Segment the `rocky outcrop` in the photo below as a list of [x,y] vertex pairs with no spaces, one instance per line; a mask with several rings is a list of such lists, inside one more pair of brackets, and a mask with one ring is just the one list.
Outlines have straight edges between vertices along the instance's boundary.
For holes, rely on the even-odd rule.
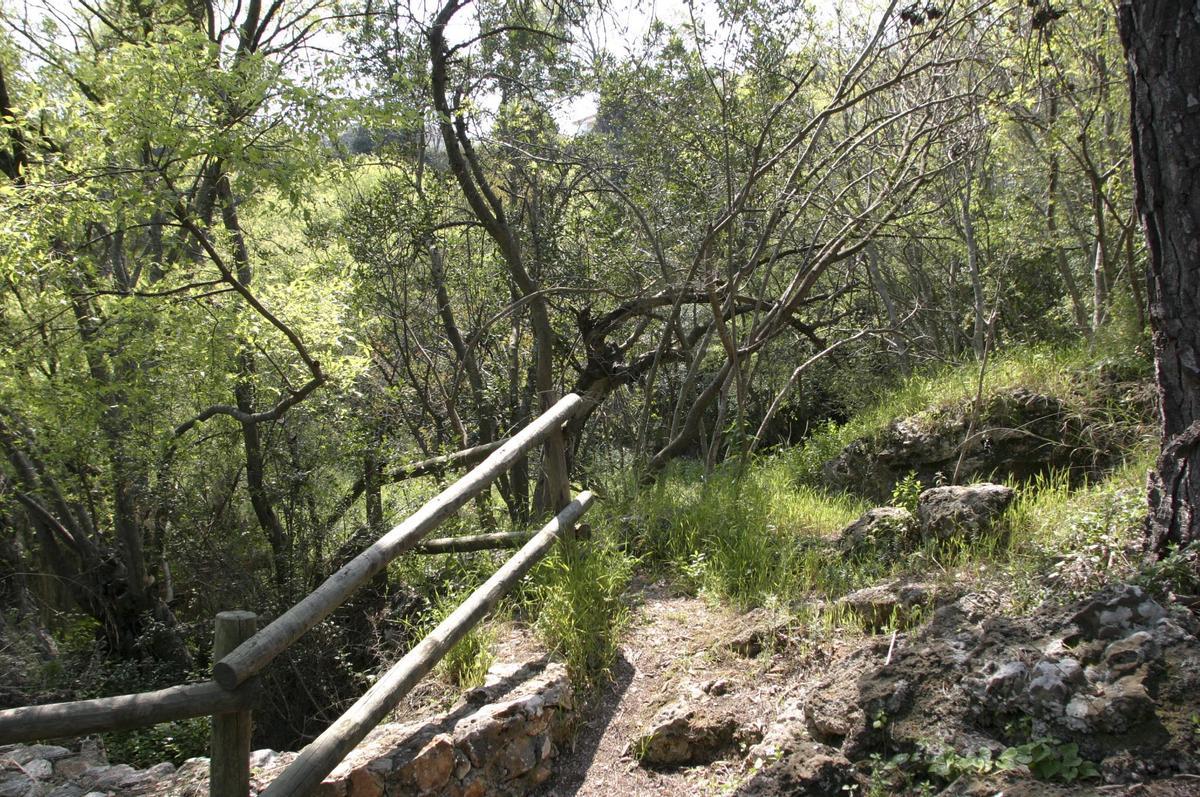
[[994,530],[996,523],[1015,497],[1014,491],[1007,486],[988,483],[970,485],[937,487],[923,491],[918,498],[916,517],[905,508],[888,506],[873,508],[845,528],[837,537],[837,547],[846,552],[873,552],[881,554],[897,553],[913,549],[928,541],[943,541],[956,537],[974,540]]
[[[1059,794],[1054,788],[1033,779],[1029,770],[974,779],[937,778],[929,764],[938,755],[974,756],[984,749],[993,759],[1008,749],[1039,742],[1071,750],[1108,784],[1165,783],[1163,794],[1195,793],[1169,790],[1200,776],[1200,748],[1196,744],[1195,717],[1200,714],[1200,619],[1180,604],[1162,604],[1136,585],[1117,584],[1068,607],[1046,607],[1025,617],[1004,617],[985,593],[969,593],[935,610],[930,622],[914,632],[897,634],[894,649],[888,637],[877,637],[828,665],[828,675],[800,685],[745,760],[750,771],[739,795],[834,794],[851,789],[882,760],[900,751],[908,755],[910,771],[951,794]],[[882,592],[897,593],[899,584],[890,584]],[[889,777],[886,770],[872,773],[877,779]]]
[[[513,797],[531,792],[550,778],[560,744],[564,742],[575,715],[572,689],[563,665],[542,663],[524,666],[494,665],[485,686],[471,692],[455,709],[428,720],[404,724],[387,724],[377,727],[315,791],[321,797]],[[176,768],[167,762],[143,771],[124,765],[109,765],[100,751],[74,753],[66,748],[36,745],[0,747],[0,796],[5,797],[203,797],[208,794],[208,758],[193,758]],[[296,753],[259,750],[251,755],[252,795],[259,792],[296,757]]]
[[918,531],[916,517],[908,510],[902,507],[887,506],[870,509],[859,518],[843,529],[837,540],[839,548],[849,551],[863,549],[888,550],[899,549],[916,536]]
[[982,483],[965,486],[953,486],[937,487],[923,491],[918,499],[917,514],[922,535],[926,539],[944,540],[954,536],[961,536],[970,539],[976,538],[991,530],[996,520],[1012,502],[1015,494],[1011,488],[998,484]]
[[837,797],[857,793],[862,786],[862,780],[848,760],[834,748],[815,742],[804,742],[789,755],[772,762],[755,772],[734,794],[738,797],[793,797],[798,794],[810,797]]
[[644,731],[631,740],[628,751],[644,767],[675,767],[710,763],[719,759],[739,757],[746,747],[759,741],[763,737],[760,727],[744,727],[735,710],[736,697],[728,694],[729,681],[719,680],[700,686],[691,686],[680,697],[664,706],[655,714]]
[[960,483],[982,478],[1022,480],[1054,470],[1066,469],[1081,476],[1102,470],[1120,447],[1114,425],[1089,424],[1083,414],[1072,409],[1064,400],[1020,388],[999,392],[986,402],[975,425],[971,424],[972,406],[970,402],[898,419],[874,435],[855,440],[823,468],[828,485],[881,502],[888,500],[896,484],[912,472],[925,485],[944,483],[956,477]]
[[902,628],[913,624],[921,618],[923,610],[931,605],[934,599],[934,588],[928,584],[902,581],[898,580],[868,587],[849,594],[838,600],[835,605],[851,614],[868,632],[875,632],[887,627]]
[[722,647],[740,656],[754,658],[766,651],[782,649],[790,643],[789,634],[791,619],[785,615],[760,609],[749,611],[743,618],[739,628],[723,642]]
[[739,726],[734,716],[713,706],[681,700],[667,705],[656,714],[646,732],[633,743],[632,752],[641,764],[653,766],[674,766],[706,764],[735,752]]

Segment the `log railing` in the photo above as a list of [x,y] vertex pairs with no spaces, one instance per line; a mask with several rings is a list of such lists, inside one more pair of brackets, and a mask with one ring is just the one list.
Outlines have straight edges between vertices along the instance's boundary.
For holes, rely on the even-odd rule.
[[[254,615],[246,612],[223,612],[216,618],[213,681],[118,697],[0,710],[0,744],[128,729],[206,715],[213,717],[210,793],[213,797],[247,797],[249,786],[250,711],[256,690],[254,676],[404,552],[438,553],[520,547],[519,551],[394,666],[340,718],[306,748],[268,787],[263,797],[302,797],[314,789],[338,764],[461,639],[492,610],[501,598],[565,535],[569,535],[594,500],[588,491],[565,503],[551,521],[536,533],[485,534],[420,541],[433,529],[486,489],[534,446],[560,434],[562,426],[582,408],[585,399],[569,393],[513,437],[494,445],[484,460],[355,557],[304,598],[256,633]],[[568,484],[548,484],[548,494],[570,497]],[[546,475],[553,481],[557,475],[552,467]]]

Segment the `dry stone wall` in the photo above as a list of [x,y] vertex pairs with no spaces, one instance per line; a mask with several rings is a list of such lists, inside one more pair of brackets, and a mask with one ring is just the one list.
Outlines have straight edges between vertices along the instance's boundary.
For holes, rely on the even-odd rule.
[[[373,731],[324,782],[315,794],[319,797],[520,797],[550,779],[560,747],[565,741],[576,716],[572,689],[563,665],[540,662],[526,665],[502,664],[493,667],[484,686],[469,692],[460,703],[446,713],[414,722],[381,725]],[[167,762],[142,771],[123,764],[110,765],[96,743],[86,741],[80,750],[50,745],[12,745],[0,748],[0,797],[207,797],[209,759],[193,758],[176,768]],[[259,749],[251,755],[251,797],[262,791],[298,754]]]

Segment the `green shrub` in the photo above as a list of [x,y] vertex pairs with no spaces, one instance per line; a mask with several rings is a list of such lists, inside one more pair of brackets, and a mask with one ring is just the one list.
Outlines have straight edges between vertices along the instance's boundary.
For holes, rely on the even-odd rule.
[[102,739],[109,760],[127,764],[136,768],[148,768],[166,760],[177,766],[190,758],[209,755],[211,718],[201,717],[161,724],[131,731],[103,734]]

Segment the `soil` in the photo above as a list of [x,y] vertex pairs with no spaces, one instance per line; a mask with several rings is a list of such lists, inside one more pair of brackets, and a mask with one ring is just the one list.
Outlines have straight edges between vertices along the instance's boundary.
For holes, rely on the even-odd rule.
[[[635,580],[628,591],[634,620],[625,635],[610,683],[583,708],[573,748],[561,750],[551,782],[538,793],[542,797],[589,797],[757,794],[825,794],[824,788],[795,790],[784,771],[813,777],[813,764],[823,761],[838,770],[829,794],[868,793],[870,752],[912,750],[920,739],[941,740],[955,748],[1004,747],[1004,734],[979,718],[971,689],[962,687],[977,673],[1034,650],[1048,637],[1067,629],[1076,606],[1045,607],[1029,615],[1009,618],[1002,591],[977,585],[948,604],[935,621],[897,634],[868,635],[851,630],[801,629],[762,609],[743,614],[693,595],[681,594],[665,582]],[[1148,795],[1152,797],[1200,796],[1200,782],[1185,738],[1153,751],[1139,726],[1123,734],[1105,734],[1093,746],[1085,733],[1058,737],[1078,740],[1093,761],[1124,749],[1141,761],[1149,777],[1117,775],[1125,783],[1051,785],[1020,771],[961,778],[941,793],[947,797]],[[730,712],[753,739],[702,765],[654,768],[635,760],[635,745],[664,706],[679,700]],[[1189,636],[1152,669],[1160,716],[1169,725],[1196,712],[1200,695],[1191,694],[1200,647],[1194,636]],[[765,762],[760,757],[763,746],[747,750],[766,730],[772,740],[798,702],[805,705],[809,748],[820,748],[821,755],[787,753]],[[880,699],[890,715],[887,744],[879,748],[870,717]],[[1120,764],[1120,755],[1106,759],[1106,779]],[[1188,614],[1176,607],[1177,619]]]
[[[633,754],[633,740],[644,731],[659,708],[689,692],[719,684],[724,704],[735,714],[741,727],[762,729],[800,684],[856,645],[853,639],[834,637],[799,645],[786,626],[762,610],[741,614],[693,595],[679,594],[667,582],[635,580],[628,591],[634,617],[621,645],[611,681],[584,711],[585,724],[578,729],[573,748],[561,752],[553,782],[539,793],[543,797],[667,797],[726,793],[745,776],[744,751],[731,751],[730,757],[702,766],[654,769],[639,765]],[[767,648],[751,658],[730,648],[745,648],[746,640],[774,636]]]

